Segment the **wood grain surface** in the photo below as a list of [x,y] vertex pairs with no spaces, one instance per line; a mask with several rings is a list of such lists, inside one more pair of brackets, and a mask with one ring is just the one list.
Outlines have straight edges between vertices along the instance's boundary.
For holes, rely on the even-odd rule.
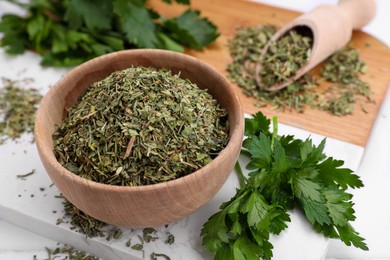
[[[255,99],[245,96],[239,86],[234,86],[239,96],[245,112],[252,114],[260,110],[268,116],[278,116],[279,122],[364,147],[368,140],[371,130],[388,88],[390,80],[390,51],[388,47],[373,37],[361,31],[353,31],[352,45],[359,49],[361,57],[368,65],[368,72],[361,78],[370,84],[372,91],[372,96],[375,103],[365,105],[366,112],[362,111],[358,102],[353,115],[338,117],[325,112],[308,108],[302,113],[285,111],[285,112],[278,111],[270,107],[258,108],[253,105]],[[227,76],[226,67],[231,61],[227,45],[228,40],[234,36],[237,28],[252,26],[259,24],[271,24],[279,27],[300,15],[300,13],[252,2],[240,0],[192,0],[192,7],[201,10],[203,15],[207,17],[218,26],[221,35],[215,43],[201,51],[187,51],[187,53],[208,63]],[[151,0],[151,6],[168,17],[178,14],[186,8],[182,6],[169,7],[160,0]],[[326,86],[323,84],[317,88],[321,93]]]

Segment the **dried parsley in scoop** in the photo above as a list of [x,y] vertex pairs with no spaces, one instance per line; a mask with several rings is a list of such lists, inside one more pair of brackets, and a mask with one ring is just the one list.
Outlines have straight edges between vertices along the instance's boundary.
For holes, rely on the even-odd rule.
[[[337,116],[344,116],[354,112],[356,104],[360,103],[361,109],[366,112],[364,105],[375,101],[371,99],[371,89],[368,83],[362,80],[361,76],[368,70],[365,62],[361,60],[358,49],[354,48],[350,45],[336,52],[320,65],[320,75],[312,70],[285,88],[272,92],[264,90],[265,86],[269,86],[276,82],[282,81],[283,77],[291,75],[296,68],[289,60],[293,58],[284,53],[277,55],[277,51],[268,58],[268,62],[263,61],[263,70],[259,72],[263,75],[264,86],[258,86],[256,79],[256,67],[263,49],[276,31],[276,27],[269,25],[260,25],[256,26],[237,29],[236,34],[228,43],[230,54],[233,62],[227,66],[228,75],[229,79],[240,87],[245,95],[255,98],[254,105],[258,107],[268,106],[274,109],[284,111],[296,111],[302,113],[309,107],[313,109],[323,110]],[[304,49],[293,51],[296,53],[300,52],[303,56],[307,55]],[[319,90],[319,82],[323,82],[325,87]],[[287,63],[281,63],[281,59],[286,59]]]
[[261,85],[257,86],[263,89],[267,89],[275,85],[278,85],[295,76],[298,70],[306,64],[309,58],[311,51],[312,37],[304,36],[294,30],[290,30],[282,37],[275,41],[271,41],[268,49],[260,63],[261,69],[259,73]]

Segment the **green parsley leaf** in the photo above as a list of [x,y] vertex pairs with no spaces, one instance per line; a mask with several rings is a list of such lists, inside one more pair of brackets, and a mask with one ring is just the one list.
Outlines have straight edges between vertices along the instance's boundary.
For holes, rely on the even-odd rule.
[[219,250],[224,247],[224,244],[229,242],[228,229],[225,223],[226,214],[224,211],[220,211],[209,218],[208,222],[204,225],[201,234],[204,238],[203,245],[211,252],[215,253]]
[[257,190],[254,190],[249,196],[249,198],[244,202],[240,208],[240,212],[243,213],[247,213],[247,222],[249,226],[255,226],[257,230],[261,230],[268,227],[262,224],[262,222],[266,220],[267,215],[272,208],[272,206],[268,205],[265,200],[263,196],[261,196]]
[[286,210],[285,210],[281,207],[276,207],[273,212],[272,220],[269,227],[271,233],[276,235],[280,234],[283,230],[287,229],[288,226],[287,225],[288,222],[291,222],[290,216],[288,214]]
[[287,164],[285,151],[283,147],[279,141],[278,140],[274,140],[274,156],[273,154],[274,160],[272,170],[272,174],[281,174],[286,171],[288,166]]
[[112,10],[112,2],[104,0],[70,0],[64,18],[69,24],[70,28],[75,29],[80,29],[85,25],[86,28],[92,31],[103,30],[109,30],[111,27],[111,21],[113,14],[110,10]]
[[233,260],[234,258],[233,254],[233,250],[232,245],[228,244],[230,245],[228,245],[224,247],[219,250],[218,251],[215,255],[215,260]]
[[219,35],[215,26],[208,20],[200,17],[200,12],[189,9],[178,17],[170,19],[166,19],[163,23],[164,28],[170,33],[172,39],[183,44],[184,45],[194,49],[200,49],[214,41]]
[[364,186],[362,182],[358,176],[352,173],[352,170],[345,168],[339,168],[345,163],[340,160],[336,160],[330,157],[318,165],[318,167],[320,174],[320,178],[326,183],[330,185],[334,183],[339,184],[342,188],[346,189],[348,186],[352,188],[359,188]]
[[279,233],[288,226],[284,223],[290,221],[289,217],[280,208],[270,204],[264,198],[257,189],[253,189],[249,184],[236,191],[236,195],[228,202],[222,203],[220,211],[211,216],[202,228],[201,235],[203,238],[203,245],[208,249],[215,254],[215,259],[243,259],[257,259],[261,257],[269,260],[272,256],[272,245],[268,242],[269,238],[270,230]]
[[300,203],[301,204],[307,218],[312,224],[318,223],[320,225],[327,224],[331,224],[331,219],[327,212],[327,207],[323,203],[311,200],[306,198],[301,198],[303,199],[299,199]]
[[324,202],[324,198],[322,194],[321,193],[321,186],[317,183],[316,183],[309,179],[304,176],[298,174],[295,176],[293,176],[292,180],[292,184],[294,195],[298,198],[306,198],[316,202],[320,202],[320,203]]
[[355,220],[352,199],[352,195],[346,192],[346,188],[361,188],[363,184],[358,176],[352,173],[350,169],[340,168],[344,162],[325,156],[324,151],[326,140],[322,140],[318,146],[313,144],[310,138],[304,140],[296,139],[292,136],[277,136],[278,127],[277,120],[273,119],[273,129],[271,134],[270,127],[270,121],[262,113],[256,113],[254,117],[245,121],[245,133],[247,137],[243,143],[243,153],[249,156],[250,160],[246,167],[250,171],[248,178],[240,171],[241,167],[237,166],[241,187],[231,200],[222,204],[219,212],[215,213],[204,225],[201,234],[203,238],[203,245],[215,254],[215,259],[272,259],[272,246],[269,242],[270,233],[277,235],[287,228],[287,224],[290,220],[288,210],[298,207],[302,209],[309,222],[313,225],[313,229],[327,237],[338,238],[347,245],[351,245],[365,250],[369,250],[363,239],[353,228],[349,222]]
[[120,38],[108,35],[100,35],[99,38],[102,42],[109,46],[110,46],[113,51],[123,50],[125,49],[124,45],[125,46],[124,40],[123,40]]
[[133,44],[142,48],[155,48],[158,41],[156,34],[156,27],[150,14],[147,9],[142,6],[127,0],[115,0],[113,6],[113,10],[116,15],[118,15],[121,27],[121,29],[125,34],[128,41]]
[[253,119],[249,118],[245,118],[245,135],[249,137],[253,135],[257,136],[261,133],[265,134],[266,135],[270,135],[269,130],[270,124],[270,120],[267,118],[261,113],[256,113],[253,117]]
[[24,19],[16,15],[10,14],[6,14],[2,16],[0,23],[0,32],[5,33],[1,41],[1,46],[5,48],[6,52],[10,54],[21,54],[25,51],[27,44],[27,34],[25,31],[25,25],[26,23]]
[[[216,26],[206,19],[201,17],[199,12],[190,9],[179,16],[168,19],[163,18],[159,13],[149,8],[147,0],[67,0],[61,1],[33,0],[26,3],[15,1],[8,1],[26,10],[26,15],[22,16],[11,14],[4,14],[0,22],[0,30],[3,34],[0,45],[10,54],[21,54],[27,49],[35,51],[43,57],[41,64],[47,66],[74,66],[100,55],[119,50],[135,48],[160,48],[184,53],[184,46],[200,49],[214,41],[218,36]],[[167,4],[175,2],[180,4],[189,5],[190,0],[166,0]]]
[[177,42],[171,38],[167,35],[162,33],[158,33],[157,31],[157,36],[160,41],[160,44],[161,48],[178,52],[184,52],[184,48]]
[[233,253],[234,259],[258,259],[259,257],[258,252],[262,251],[262,248],[258,245],[252,242],[248,237],[244,236],[239,238],[234,242],[233,247]]
[[26,41],[23,39],[25,38],[18,33],[16,33],[11,32],[6,34],[1,41],[1,46],[5,48],[6,52],[10,54],[20,54],[24,53],[25,49]]
[[243,142],[243,147],[246,148],[254,159],[252,163],[248,168],[254,168],[253,165],[255,163],[254,167],[261,168],[268,168],[271,162],[272,156],[272,152],[270,144],[271,142],[269,138],[263,133],[259,133],[259,137],[255,136],[249,137]]
[[360,248],[363,250],[368,250],[368,248],[366,244],[364,243],[364,239],[358,235],[360,234],[354,230],[351,225],[347,225],[345,226],[338,226],[336,227],[339,234],[340,239],[348,246],[353,245],[358,248]]
[[348,225],[348,221],[352,221],[355,220],[353,205],[351,201],[352,195],[347,193],[342,190],[336,189],[327,189],[323,191],[323,193],[326,199],[326,206],[328,209],[329,215],[336,226],[344,226]]
[[33,42],[36,47],[36,51],[41,51],[45,49],[45,43],[50,34],[51,30],[52,22],[49,18],[48,20],[44,15],[35,15],[37,16],[33,17],[27,22],[26,29],[29,36],[29,39]]

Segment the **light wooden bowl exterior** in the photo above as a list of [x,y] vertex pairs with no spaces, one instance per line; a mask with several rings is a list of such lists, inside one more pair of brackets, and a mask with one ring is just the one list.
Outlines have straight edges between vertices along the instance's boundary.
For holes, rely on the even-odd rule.
[[[242,110],[238,98],[226,78],[204,62],[183,54],[159,50],[146,50],[130,50],[113,53],[96,58],[77,67],[64,76],[44,97],[38,110],[35,125],[35,135],[37,148],[44,167],[54,183],[66,198],[79,209],[92,217],[113,225],[131,227],[142,227],[162,225],[178,220],[190,214],[203,205],[217,193],[232,171],[240,150],[243,137],[244,120]],[[159,184],[135,187],[113,186],[94,182],[80,177],[67,170],[58,163],[53,152],[53,142],[52,135],[55,130],[56,125],[60,124],[65,115],[65,108],[71,107],[86,90],[90,84],[106,77],[114,71],[125,69],[131,66],[146,66],[158,68],[166,68],[195,83],[202,88],[207,88],[210,94],[217,99],[220,105],[227,109],[230,128],[230,139],[228,144],[212,162],[195,172],[179,179]]]

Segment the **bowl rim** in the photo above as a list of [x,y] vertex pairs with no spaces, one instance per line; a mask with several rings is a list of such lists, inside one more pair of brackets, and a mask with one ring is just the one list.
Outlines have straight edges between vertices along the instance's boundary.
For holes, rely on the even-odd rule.
[[[189,182],[193,179],[200,175],[204,175],[208,173],[208,169],[223,162],[224,157],[229,156],[229,151],[233,149],[238,142],[241,148],[244,132],[244,114],[237,94],[231,84],[223,74],[207,63],[201,60],[186,54],[166,50],[150,49],[138,49],[136,50],[126,50],[114,52],[97,57],[83,63],[73,68],[69,71],[55,83],[43,97],[36,113],[34,134],[35,134],[36,145],[42,154],[41,155],[52,168],[58,170],[58,174],[79,184],[90,187],[94,187],[101,190],[116,192],[125,191],[146,191],[160,189],[165,189],[172,186],[179,186],[183,183]],[[213,71],[215,77],[219,79],[227,89],[226,94],[230,95],[234,107],[231,112],[239,119],[235,125],[229,124],[229,140],[227,144],[212,161],[199,169],[184,176],[169,181],[152,184],[136,186],[125,186],[106,184],[87,179],[76,174],[68,170],[59,163],[54,154],[53,149],[39,137],[42,127],[40,118],[44,116],[42,111],[48,101],[48,94],[57,91],[61,88],[62,83],[72,76],[77,67],[78,70],[88,68],[92,64],[98,61],[109,59],[115,56],[130,53],[136,55],[140,54],[144,55],[155,54],[157,53],[163,55],[180,57],[185,59],[193,64],[199,64],[203,66],[208,70]]]

